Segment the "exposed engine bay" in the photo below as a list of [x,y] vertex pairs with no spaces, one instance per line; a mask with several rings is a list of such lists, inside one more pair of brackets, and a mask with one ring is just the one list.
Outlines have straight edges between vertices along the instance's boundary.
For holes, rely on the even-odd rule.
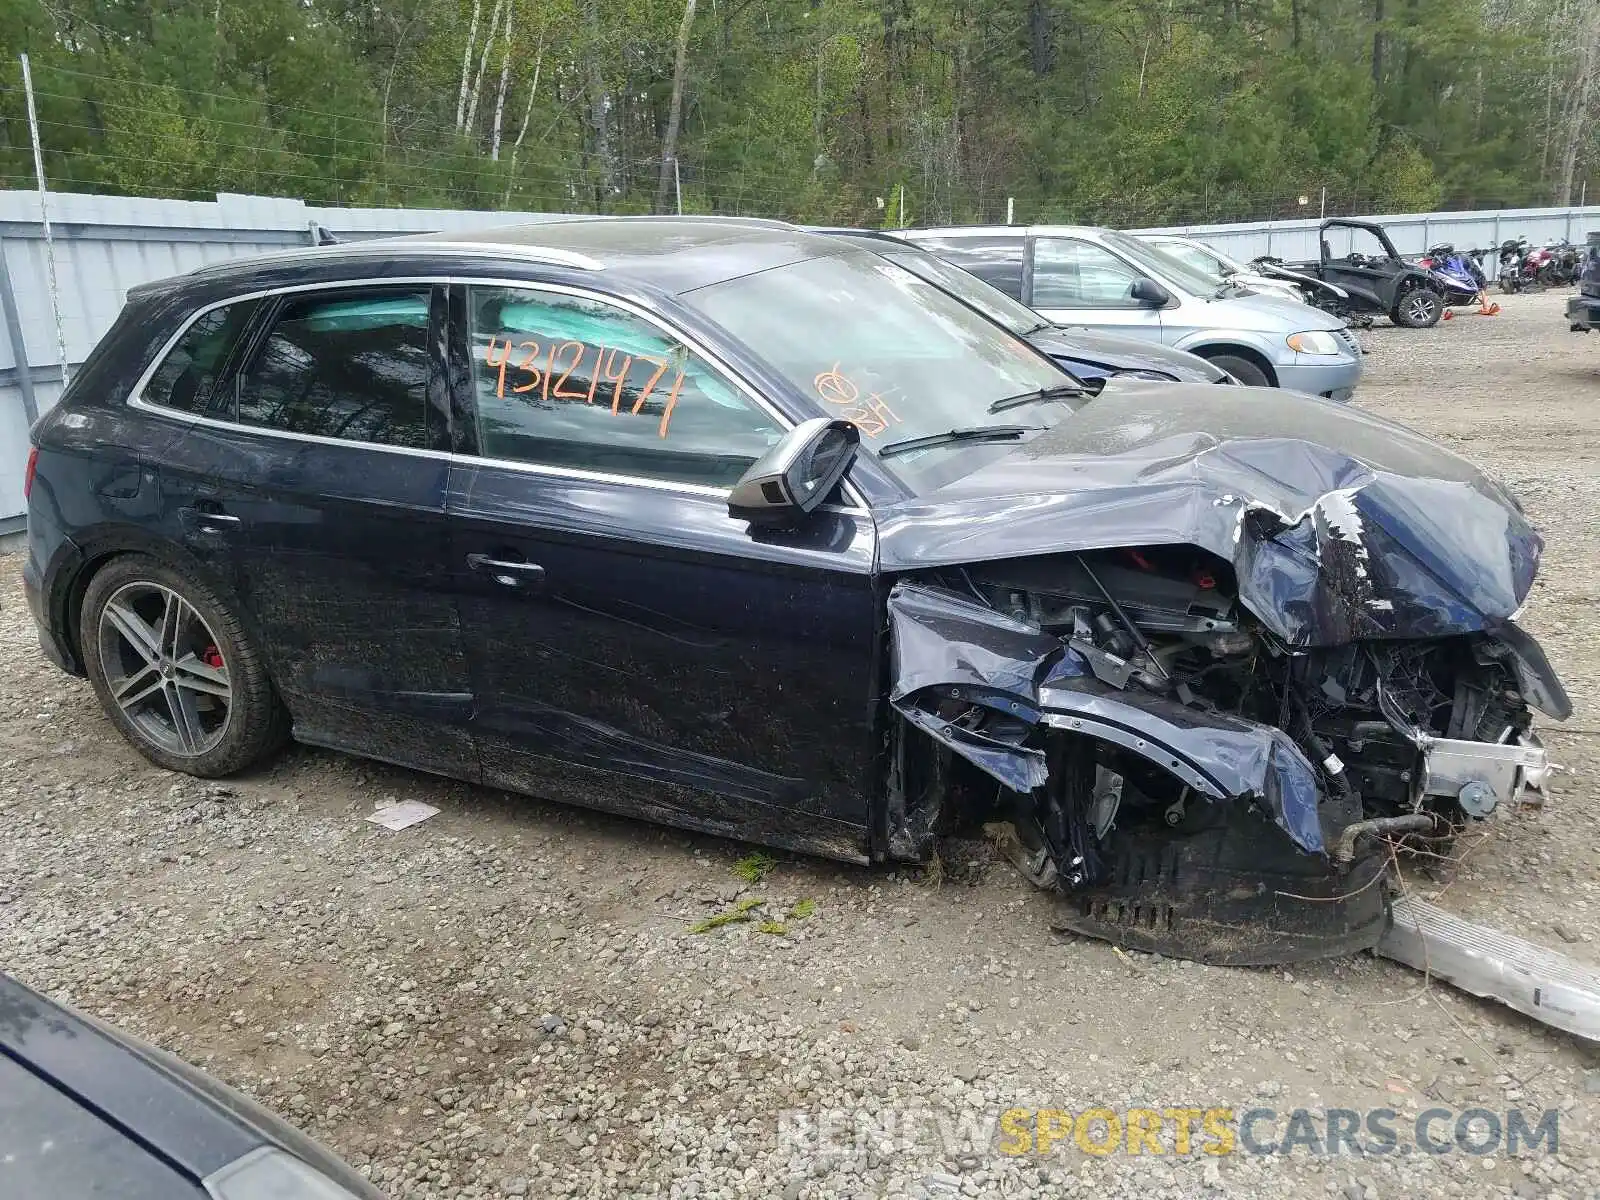
[[1066,893],[1071,928],[1150,949],[1221,962],[1284,961],[1371,945],[1382,929],[1384,873],[1391,844],[1443,855],[1462,827],[1540,787],[1549,768],[1531,729],[1530,702],[1560,717],[1567,698],[1535,643],[1508,621],[1495,630],[1418,639],[1376,638],[1328,646],[1293,646],[1240,603],[1233,565],[1192,545],[1164,545],[1029,557],[940,570],[898,583],[889,603],[899,661],[893,702],[901,715],[944,747],[934,766],[902,752],[890,845],[900,855],[917,854],[917,842],[966,823],[1002,827],[1010,855],[1034,882]]

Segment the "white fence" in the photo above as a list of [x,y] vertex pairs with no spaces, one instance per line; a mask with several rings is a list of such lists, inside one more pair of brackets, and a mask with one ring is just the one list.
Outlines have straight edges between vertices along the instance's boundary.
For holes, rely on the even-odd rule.
[[[1431,246],[1447,242],[1462,250],[1495,248],[1505,239],[1525,237],[1536,246],[1563,238],[1582,246],[1589,230],[1600,230],[1600,205],[1575,208],[1534,208],[1473,212],[1400,214],[1353,218],[1382,224],[1401,255],[1421,254]],[[1181,233],[1203,241],[1238,261],[1246,262],[1267,254],[1289,261],[1318,259],[1320,220],[1314,218],[1260,223],[1201,225],[1163,227],[1160,232]],[[1337,257],[1355,250],[1370,254],[1375,248],[1368,236],[1336,227],[1329,231],[1330,250]],[[1498,276],[1498,259],[1487,255],[1482,265],[1492,280]]]
[[[62,193],[48,196],[55,262],[55,305],[37,192],[0,192],[0,300],[6,329],[0,339],[0,536],[19,527],[24,510],[22,479],[30,423],[60,396],[62,347],[69,371],[82,360],[113,321],[130,287],[216,261],[313,243],[317,226],[345,239],[560,219],[560,214],[440,210],[314,208],[296,200],[224,194],[211,203]],[[1563,237],[1581,243],[1590,229],[1600,229],[1600,206],[1566,209],[1522,209],[1491,212],[1381,215],[1370,219],[1385,225],[1401,254],[1421,253],[1428,245],[1447,240],[1461,248],[1491,247],[1505,238],[1523,236],[1537,244]],[[1290,260],[1317,258],[1319,221],[1313,219],[1244,224],[1172,227],[1167,231],[1189,233],[1244,261],[1268,253]],[[1336,255],[1349,251],[1348,233],[1336,231],[1331,239]]]

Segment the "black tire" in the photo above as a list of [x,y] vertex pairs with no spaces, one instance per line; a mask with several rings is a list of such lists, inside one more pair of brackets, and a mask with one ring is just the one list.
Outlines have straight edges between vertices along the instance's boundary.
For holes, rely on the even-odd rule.
[[1251,360],[1234,355],[1224,354],[1204,356],[1215,366],[1229,373],[1243,386],[1266,387],[1274,386],[1272,381],[1261,367]]
[[239,772],[283,745],[289,733],[288,715],[274,689],[263,656],[238,619],[207,585],[185,570],[145,555],[132,554],[112,559],[93,576],[85,592],[79,628],[80,648],[89,679],[106,714],[133,746],[155,765],[204,778],[218,778]]
[[1399,297],[1390,318],[1398,325],[1410,328],[1427,328],[1437,324],[1443,312],[1443,303],[1438,293],[1427,287],[1415,287]]
[[1503,294],[1514,294],[1517,290],[1516,282],[1514,276],[1508,272],[1501,274],[1498,280],[1499,287]]

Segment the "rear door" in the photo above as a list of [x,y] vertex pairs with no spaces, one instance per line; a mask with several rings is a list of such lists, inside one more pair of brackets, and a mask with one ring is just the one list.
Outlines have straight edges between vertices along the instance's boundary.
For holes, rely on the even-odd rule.
[[463,574],[461,609],[480,712],[474,724],[485,782],[566,801],[739,837],[858,859],[866,855],[867,801],[873,782],[873,698],[878,640],[872,589],[874,533],[866,512],[833,508],[795,533],[759,532],[727,515],[727,488],[787,429],[787,422],[687,340],[634,307],[561,288],[475,284],[453,292],[466,318],[455,331],[461,357],[460,452],[448,492],[454,566]]
[[1160,342],[1162,335],[1162,311],[1132,298],[1132,287],[1145,273],[1105,248],[1087,240],[1063,236],[1040,236],[1030,239],[1029,306],[1057,324],[1099,328]]
[[473,704],[448,566],[444,500],[449,468],[448,398],[440,343],[446,327],[447,289],[421,281],[292,291],[252,300],[245,331],[218,372],[205,351],[155,377],[146,399],[159,405],[166,394],[193,412],[191,428],[162,459],[163,502],[178,520],[188,549],[224,572],[258,631],[301,740],[471,778],[476,770],[466,726]]

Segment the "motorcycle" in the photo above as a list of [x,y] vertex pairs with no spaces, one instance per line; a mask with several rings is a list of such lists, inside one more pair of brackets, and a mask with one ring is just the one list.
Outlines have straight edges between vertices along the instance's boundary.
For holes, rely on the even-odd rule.
[[1542,281],[1548,284],[1561,286],[1574,284],[1584,269],[1584,256],[1581,249],[1563,238],[1545,247],[1552,254]]
[[1491,316],[1500,313],[1500,305],[1488,303],[1485,293],[1487,280],[1477,261],[1478,252],[1471,251],[1459,252],[1451,244],[1441,244],[1430,248],[1416,265],[1428,273],[1445,306],[1443,320],[1454,316],[1452,308],[1477,303],[1479,315]]
[[1499,267],[1498,280],[1501,291],[1510,294],[1525,290],[1536,281],[1536,270],[1528,271],[1529,260],[1534,252],[1526,238],[1504,240],[1499,247]]

